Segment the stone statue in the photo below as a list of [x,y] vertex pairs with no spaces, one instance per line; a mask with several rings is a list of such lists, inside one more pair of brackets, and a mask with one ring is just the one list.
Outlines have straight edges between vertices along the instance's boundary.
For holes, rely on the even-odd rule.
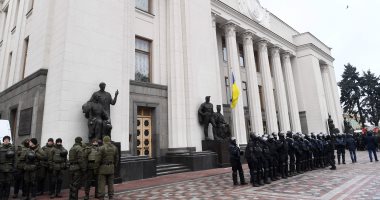
[[207,140],[209,140],[208,133],[208,129],[210,122],[214,128],[215,124],[213,118],[214,113],[213,109],[213,105],[214,104],[210,103],[210,96],[206,96],[205,98],[205,102],[201,104],[201,105],[198,110],[198,116],[200,124],[204,126],[204,132],[206,141]]
[[338,133],[336,132],[338,131],[339,133],[339,130],[336,130],[335,126],[330,114],[327,116],[329,116],[328,119],[328,125],[330,134]]
[[102,139],[106,135],[111,136],[111,132],[112,128],[110,116],[110,105],[115,105],[117,100],[118,90],[115,93],[115,98],[113,99],[109,92],[105,91],[106,84],[103,82],[99,84],[100,90],[94,93],[89,101],[82,106],[82,110],[88,120],[89,136],[88,135],[90,142],[93,138]]
[[229,138],[230,136],[229,126],[226,122],[223,115],[221,113],[221,105],[217,105],[217,111],[218,112],[214,113],[213,118],[215,124],[213,127],[213,132],[214,140],[225,140]]

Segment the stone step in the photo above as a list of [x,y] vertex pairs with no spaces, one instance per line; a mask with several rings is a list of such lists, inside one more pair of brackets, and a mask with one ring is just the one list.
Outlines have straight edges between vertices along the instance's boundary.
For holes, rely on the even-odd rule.
[[159,164],[155,167],[157,167],[157,169],[171,167],[184,166],[180,164],[170,163],[162,163],[164,164]]
[[156,172],[158,173],[160,172],[171,171],[183,169],[189,169],[185,166],[173,166],[171,167],[167,167],[161,168],[163,167],[158,168],[157,166]]
[[157,172],[157,176],[161,176],[166,175],[180,173],[192,171],[190,169],[186,168],[184,169],[175,170],[162,172]]

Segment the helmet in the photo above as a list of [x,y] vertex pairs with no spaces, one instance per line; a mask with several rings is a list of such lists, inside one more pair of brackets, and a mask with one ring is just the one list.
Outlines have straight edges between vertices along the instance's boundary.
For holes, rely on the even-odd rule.
[[64,150],[61,151],[60,154],[61,157],[67,157],[68,153],[68,151],[64,149]]
[[30,150],[27,154],[27,159],[30,161],[34,161],[36,158],[35,152],[31,151]]
[[11,150],[8,150],[6,153],[6,158],[14,158],[15,156],[15,151]]

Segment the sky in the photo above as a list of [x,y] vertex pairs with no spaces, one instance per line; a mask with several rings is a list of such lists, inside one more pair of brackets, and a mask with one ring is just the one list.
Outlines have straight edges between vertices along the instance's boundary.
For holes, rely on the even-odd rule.
[[380,75],[380,0],[259,0],[262,6],[301,33],[306,32],[310,32],[332,49],[332,55],[335,59],[334,64],[337,81],[341,80],[341,76],[344,70],[344,65],[350,63],[357,68],[360,73],[369,69],[378,76]]

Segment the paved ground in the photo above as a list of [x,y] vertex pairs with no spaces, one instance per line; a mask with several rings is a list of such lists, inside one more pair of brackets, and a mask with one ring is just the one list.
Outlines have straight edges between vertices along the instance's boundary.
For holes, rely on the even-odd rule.
[[[349,154],[346,155],[347,165],[337,165],[338,169],[336,171],[332,171],[327,168],[309,172],[293,177],[287,179],[283,179],[261,187],[253,187],[249,185],[243,186],[232,186],[230,168],[216,169],[163,176],[144,180],[132,181],[122,184],[116,185],[116,192],[115,199],[219,199],[284,199],[282,200],[298,199],[380,199],[380,178],[377,173],[380,169],[380,163],[376,162],[370,163],[366,152],[358,152],[358,163],[352,164],[349,158]],[[246,179],[248,182],[249,176],[247,166],[244,166]],[[49,199],[45,196],[37,199]],[[67,190],[63,194],[65,195],[67,200]],[[82,192],[80,196],[84,196]]]

